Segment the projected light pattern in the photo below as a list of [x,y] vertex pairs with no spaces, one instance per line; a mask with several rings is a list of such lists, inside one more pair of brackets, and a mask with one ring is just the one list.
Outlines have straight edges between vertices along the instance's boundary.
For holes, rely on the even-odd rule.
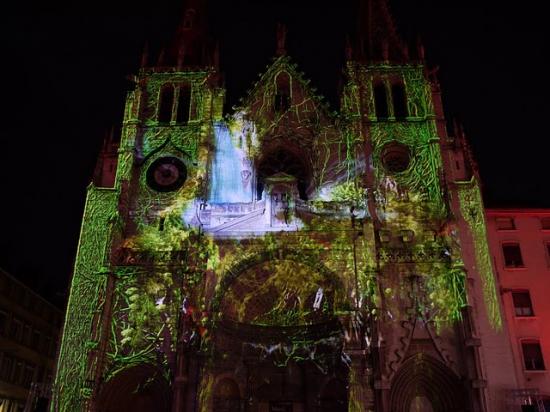
[[248,203],[253,201],[252,172],[250,165],[250,161],[242,148],[237,147],[237,143],[243,145],[243,141],[237,142],[236,139],[241,137],[240,135],[234,136],[227,125],[222,122],[217,122],[213,125],[214,133],[214,142],[215,148],[212,162],[211,171],[209,202],[214,204],[221,203]]
[[[147,93],[131,92],[123,130],[115,188],[89,189],[79,251],[60,356],[61,367],[56,378],[56,404],[63,410],[85,410],[90,405],[102,411],[100,392],[127,372],[146,365],[158,371],[150,381],[193,380],[198,411],[211,411],[221,375],[234,373],[244,361],[261,365],[249,372],[260,380],[262,371],[310,365],[312,387],[326,387],[330,375],[344,381],[346,410],[365,410],[361,402],[364,364],[352,353],[363,351],[375,356],[384,328],[394,328],[386,336],[393,349],[388,355],[388,369],[397,370],[418,324],[431,337],[450,332],[462,318],[468,292],[457,229],[441,181],[443,165],[428,86],[420,66],[376,67],[384,77],[389,71],[406,79],[410,122],[377,122],[370,109],[372,85],[374,78],[368,69],[349,66],[340,114],[330,113],[285,55],[271,65],[233,116],[221,117],[223,94],[211,85],[213,72],[141,72]],[[199,116],[185,125],[160,126],[155,118],[159,92],[165,83],[192,85],[191,111]],[[147,170],[158,158],[173,158],[185,165],[187,180],[172,191],[158,191],[146,181]],[[459,192],[460,205],[477,243],[485,242],[481,199],[476,184]],[[493,324],[498,327],[500,319],[486,250],[480,247],[477,258]],[[384,147],[400,146],[410,156],[400,169],[388,170],[384,165]],[[279,78],[288,82],[288,106],[284,111],[273,109]],[[145,128],[138,127],[139,107],[144,107]],[[203,361],[186,366],[187,356],[199,356]],[[368,131],[361,122],[369,118]]]

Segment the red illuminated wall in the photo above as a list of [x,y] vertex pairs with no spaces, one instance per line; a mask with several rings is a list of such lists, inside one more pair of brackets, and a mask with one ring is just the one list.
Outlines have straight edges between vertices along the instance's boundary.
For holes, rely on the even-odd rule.
[[[509,332],[511,347],[513,352],[518,389],[538,389],[547,411],[550,405],[550,321],[550,209],[537,210],[533,209],[490,209],[486,211],[489,241],[497,278],[500,283],[500,292],[504,310],[505,324]],[[542,356],[541,363],[536,361],[536,356],[528,355],[530,359],[525,359],[522,344],[539,343]],[[508,258],[506,259],[505,250],[508,246]],[[527,295],[530,299],[530,308]],[[530,366],[525,365],[526,360]]]

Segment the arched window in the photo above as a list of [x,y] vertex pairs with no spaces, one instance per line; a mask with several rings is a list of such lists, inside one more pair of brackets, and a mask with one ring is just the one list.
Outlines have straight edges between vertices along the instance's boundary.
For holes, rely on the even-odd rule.
[[308,200],[307,189],[309,185],[309,173],[301,157],[288,150],[280,148],[266,155],[262,160],[258,167],[257,194],[257,198],[260,199],[264,188],[264,180],[268,177],[280,173],[284,173],[295,177],[297,181],[297,187],[300,199],[304,200]]
[[406,95],[404,85],[401,83],[397,83],[392,85],[392,94],[394,111],[394,115],[396,119],[404,119],[408,116],[407,110]]
[[191,88],[187,85],[182,85],[179,89],[179,93],[177,111],[176,121],[179,123],[184,123],[184,124],[188,122],[190,117],[191,92]]
[[196,14],[195,10],[191,9],[188,9],[185,14],[184,20],[183,23],[183,28],[187,30],[189,30],[193,28],[193,23],[195,19],[195,14]]
[[386,91],[385,85],[381,82],[376,84],[375,85],[373,90],[374,94],[375,106],[376,115],[378,119],[386,119],[388,116],[388,107]]
[[162,88],[160,95],[159,101],[158,116],[158,123],[170,123],[172,116],[172,111],[174,96],[174,89],[172,85],[167,85]]
[[290,76],[283,72],[278,75],[276,81],[277,88],[275,96],[274,104],[274,108],[276,112],[282,113],[287,111],[290,107],[291,103],[290,80]]

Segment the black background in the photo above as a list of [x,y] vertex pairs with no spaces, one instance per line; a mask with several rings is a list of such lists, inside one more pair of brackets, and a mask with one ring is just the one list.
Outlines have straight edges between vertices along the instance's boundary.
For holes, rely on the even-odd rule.
[[[2,104],[0,179],[2,183],[0,199],[0,266],[58,304],[63,305],[76,249],[86,187],[90,181],[98,151],[107,130],[120,124],[128,82],[125,75],[136,72],[144,43],[148,39],[153,49],[170,38],[182,14],[183,2],[158,1],[146,5],[128,1],[107,5],[96,2],[74,2],[73,6],[52,2],[46,2],[4,12],[0,26],[2,85],[0,96]],[[550,137],[544,126],[549,113],[547,67],[542,61],[548,52],[548,26],[541,1],[522,9],[518,3],[421,0],[392,0],[390,4],[400,32],[406,36],[420,35],[424,39],[429,65],[438,67],[447,116],[457,117],[464,125],[480,167],[486,204],[490,207],[550,207],[546,170],[549,159],[546,140]],[[275,52],[275,27],[278,20],[288,25],[287,46],[289,54],[335,110],[343,63],[345,35],[352,32],[357,19],[354,6],[350,0],[329,3],[305,1],[216,0],[209,3],[211,33],[220,40],[222,70],[225,74],[229,103],[234,105],[263,71]]]

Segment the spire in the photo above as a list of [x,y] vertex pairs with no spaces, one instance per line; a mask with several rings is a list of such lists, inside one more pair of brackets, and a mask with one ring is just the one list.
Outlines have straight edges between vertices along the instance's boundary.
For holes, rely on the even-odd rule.
[[359,0],[358,44],[363,44],[360,57],[366,58],[369,61],[381,61],[402,62],[407,60],[407,51],[404,43],[398,34],[386,0]]
[[276,54],[277,56],[281,56],[286,55],[286,39],[287,29],[285,25],[281,23],[277,23],[277,45]]
[[345,40],[345,55],[346,61],[351,61],[353,58],[353,47],[351,43],[350,37],[347,34]]
[[143,67],[147,67],[149,58],[149,51],[148,42],[145,42],[142,54],[141,59],[140,67],[145,68]]
[[417,39],[417,54],[420,61],[424,61],[425,59],[425,52],[424,45],[420,36],[418,36]]
[[172,41],[161,53],[158,60],[158,66],[174,66],[178,68],[202,66],[207,66],[212,64],[212,58],[211,53],[204,53],[210,46],[207,35],[207,21],[205,0],[187,0],[183,9],[181,18]]

